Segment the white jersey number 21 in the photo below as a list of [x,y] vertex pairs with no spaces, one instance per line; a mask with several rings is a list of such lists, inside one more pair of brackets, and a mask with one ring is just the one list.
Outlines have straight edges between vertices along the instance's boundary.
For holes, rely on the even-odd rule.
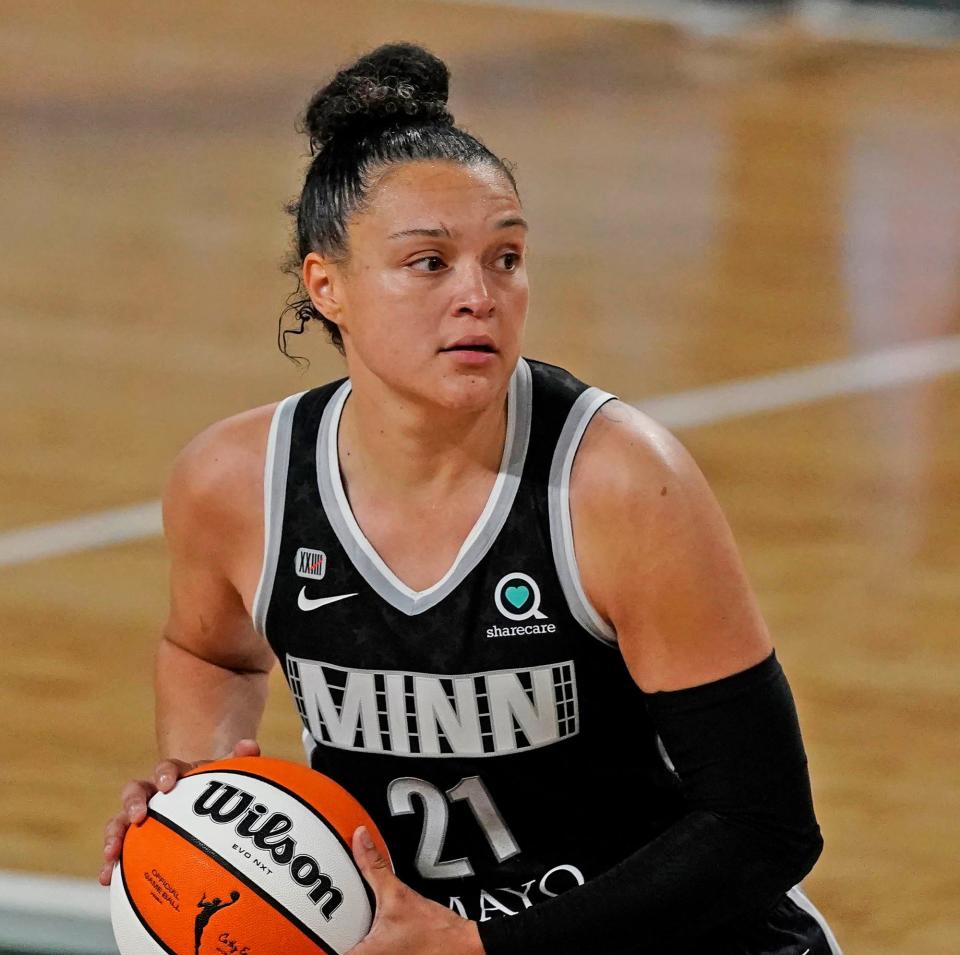
[[466,801],[473,813],[498,861],[502,862],[519,853],[520,849],[485,786],[477,775],[463,779],[444,793],[435,785],[417,777],[401,777],[393,780],[388,786],[387,797],[391,814],[395,816],[413,814],[415,810],[412,797],[417,796],[422,803],[424,814],[423,826],[416,858],[416,869],[422,877],[435,879],[460,878],[473,875],[473,867],[466,857],[444,861],[440,859],[447,830],[449,817],[449,802]]

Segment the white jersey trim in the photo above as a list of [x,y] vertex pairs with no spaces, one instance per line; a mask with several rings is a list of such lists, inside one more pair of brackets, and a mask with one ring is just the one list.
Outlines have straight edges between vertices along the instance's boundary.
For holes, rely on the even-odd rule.
[[550,470],[548,494],[550,532],[554,561],[560,582],[570,610],[577,622],[593,636],[607,645],[617,645],[616,632],[599,614],[589,600],[583,586],[575,553],[570,508],[570,477],[575,456],[586,429],[593,417],[602,405],[617,397],[592,386],[580,395],[571,408],[557,443]]
[[815,919],[823,932],[831,951],[831,955],[844,955],[827,921],[805,893],[799,883],[786,893],[793,902]]
[[264,531],[263,562],[254,600],[252,618],[255,629],[262,635],[266,637],[265,624],[275,579],[280,549],[291,441],[293,415],[299,400],[306,390],[281,399],[273,414],[266,449],[264,465],[264,504],[263,509]]
[[430,609],[452,592],[489,550],[508,517],[519,486],[527,451],[531,425],[532,376],[528,363],[521,357],[511,377],[508,394],[506,436],[498,475],[482,512],[464,541],[453,563],[441,579],[424,591],[415,591],[396,576],[364,535],[352,511],[342,483],[337,448],[337,434],[343,408],[351,389],[349,380],[343,383],[330,400],[320,422],[317,444],[317,476],[320,495],[327,517],[342,547],[364,579],[384,600],[405,614],[412,616]]
[[317,742],[310,733],[309,729],[304,727],[301,732],[301,741],[306,757],[307,765],[313,766],[313,762],[314,754],[318,746]]

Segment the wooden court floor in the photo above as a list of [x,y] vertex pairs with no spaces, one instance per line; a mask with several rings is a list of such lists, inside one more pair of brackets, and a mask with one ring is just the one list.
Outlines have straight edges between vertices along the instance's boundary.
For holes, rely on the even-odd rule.
[[[17,529],[156,499],[175,451],[210,422],[338,376],[342,365],[316,332],[293,340],[312,366],[303,374],[276,351],[277,318],[290,285],[277,269],[289,236],[282,205],[298,189],[305,154],[292,122],[310,93],[335,67],[386,40],[415,39],[445,57],[453,72],[451,107],[458,121],[512,161],[530,221],[531,304],[525,349],[631,401],[929,341],[950,345],[960,331],[960,52],[822,45],[794,33],[752,44],[697,43],[668,28],[601,18],[423,2],[132,3],[115,0],[44,4],[7,0],[0,23],[0,203],[4,249],[0,271],[0,541]],[[957,784],[960,690],[960,374],[953,370],[906,383],[679,429],[715,489],[735,532],[797,698],[826,850],[805,885],[849,954],[953,955],[960,950],[960,791]],[[0,566],[0,868],[96,878],[103,822],[113,812],[120,784],[153,764],[151,656],[167,606],[163,539],[155,537]],[[277,673],[261,743],[271,754],[300,759],[296,716]]]

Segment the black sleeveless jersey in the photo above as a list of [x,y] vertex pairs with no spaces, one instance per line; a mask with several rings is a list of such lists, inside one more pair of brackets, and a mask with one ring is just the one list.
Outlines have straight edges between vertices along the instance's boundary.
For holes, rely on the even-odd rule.
[[[292,395],[280,402],[272,420],[265,469],[265,551],[253,622],[277,652],[302,720],[304,743],[312,766],[342,784],[368,811],[385,837],[397,876],[418,892],[473,920],[511,915],[596,876],[660,833],[684,812],[675,779],[609,627],[590,604],[581,583],[574,554],[569,505],[569,482],[574,456],[591,417],[612,395],[587,385],[558,367],[521,358],[509,382],[506,437],[500,471],[486,505],[445,577],[424,591],[413,591],[396,577],[366,540],[352,513],[340,478],[336,432],[351,387],[348,378]],[[604,838],[610,821],[618,825],[618,840]],[[410,547],[430,547],[430,540],[410,539]]]
[[[301,716],[311,765],[344,785],[368,810],[386,838],[398,876],[419,892],[474,917],[503,908],[514,911],[611,867],[625,853],[598,836],[609,819],[622,820],[637,847],[661,830],[678,810],[673,781],[662,760],[638,690],[627,672],[613,635],[586,600],[574,560],[567,493],[574,452],[592,415],[612,395],[587,386],[556,367],[521,359],[509,382],[507,434],[499,476],[484,510],[445,577],[426,591],[414,592],[393,574],[362,535],[343,492],[336,452],[337,425],[351,386],[347,379],[290,396],[278,407],[271,430],[266,559],[253,617],[282,662]],[[410,547],[430,547],[429,540],[410,539]]]

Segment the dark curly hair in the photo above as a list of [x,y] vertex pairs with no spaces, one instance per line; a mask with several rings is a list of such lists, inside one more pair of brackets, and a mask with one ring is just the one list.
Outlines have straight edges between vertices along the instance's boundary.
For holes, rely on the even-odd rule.
[[[303,285],[301,271],[304,258],[311,250],[340,265],[349,262],[346,222],[365,208],[370,187],[382,167],[414,160],[447,160],[467,166],[487,164],[502,170],[520,197],[510,164],[495,155],[473,135],[457,127],[447,107],[449,72],[444,62],[419,45],[402,42],[382,45],[338,72],[331,82],[314,94],[296,129],[308,135],[311,158],[300,197],[284,207],[296,220],[294,245],[282,268],[298,282],[280,317],[279,350],[298,365],[300,360],[286,351],[286,334],[301,334],[307,321],[319,320],[342,355],[343,345],[339,329],[316,309]],[[300,328],[283,330],[284,317],[293,311]]]

